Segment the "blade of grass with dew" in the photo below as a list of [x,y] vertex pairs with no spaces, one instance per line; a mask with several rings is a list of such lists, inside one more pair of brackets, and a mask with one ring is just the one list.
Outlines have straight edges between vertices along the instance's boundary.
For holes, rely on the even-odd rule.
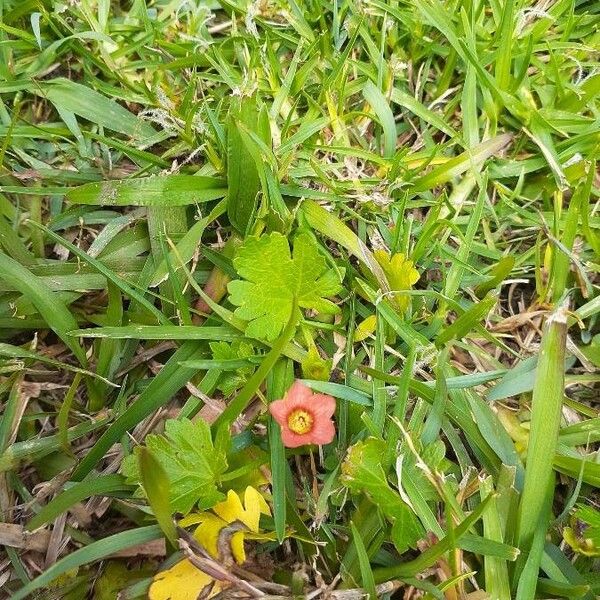
[[203,326],[151,325],[127,325],[119,326],[101,327],[75,330],[70,332],[72,336],[88,338],[130,339],[151,340],[201,340],[232,341],[242,337],[239,332],[227,326]]
[[203,203],[222,198],[227,192],[223,181],[217,178],[185,175],[170,175],[161,177],[151,177],[93,182],[68,191],[66,199],[75,204],[89,204],[101,206],[135,206],[162,207],[166,209]]

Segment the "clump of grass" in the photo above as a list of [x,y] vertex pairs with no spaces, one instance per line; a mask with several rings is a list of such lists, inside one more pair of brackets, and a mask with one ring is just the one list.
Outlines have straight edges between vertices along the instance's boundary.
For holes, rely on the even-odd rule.
[[[426,598],[593,598],[599,593],[597,531],[600,356],[598,130],[598,8],[586,1],[537,4],[462,1],[252,2],[15,3],[0,3],[0,506],[0,588],[7,597],[163,598],[170,586],[173,599],[221,593],[225,597],[401,597],[416,590]],[[283,398],[295,379],[336,399],[336,435],[331,444],[285,449],[279,426],[269,415],[267,403]]]

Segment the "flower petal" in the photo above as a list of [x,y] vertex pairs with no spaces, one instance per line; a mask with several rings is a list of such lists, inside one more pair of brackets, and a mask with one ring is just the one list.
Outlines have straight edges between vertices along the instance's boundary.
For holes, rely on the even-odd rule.
[[287,421],[287,416],[290,411],[290,407],[286,400],[276,400],[278,401],[271,402],[268,407],[269,411],[277,423],[281,426],[286,425]]
[[285,397],[285,401],[291,406],[295,406],[299,403],[304,403],[309,402],[312,396],[312,390],[300,381],[296,379],[293,384],[288,390]]
[[325,420],[320,420],[315,423],[315,426],[312,431],[308,436],[311,439],[306,443],[311,443],[321,445],[329,444],[335,438],[335,426],[332,420],[329,419]]
[[309,434],[300,435],[293,432],[286,427],[282,427],[281,434],[282,440],[285,447],[292,448],[296,448],[311,443]]
[[329,419],[335,413],[336,405],[336,401],[332,396],[324,394],[314,394],[311,400],[311,409],[314,414],[317,421],[320,419]]

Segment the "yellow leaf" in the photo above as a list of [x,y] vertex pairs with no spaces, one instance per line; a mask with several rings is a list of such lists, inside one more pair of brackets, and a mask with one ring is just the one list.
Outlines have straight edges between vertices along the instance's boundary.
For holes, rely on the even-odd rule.
[[332,362],[321,357],[313,342],[313,344],[309,346],[307,354],[301,363],[302,371],[304,378],[322,381],[329,381]]
[[209,553],[213,557],[218,559],[218,540],[220,531],[229,524],[216,515],[209,513],[199,514],[196,521],[199,525],[194,532],[194,536],[198,541]]
[[[391,257],[383,250],[375,250],[374,256],[386,275],[391,291],[397,291],[410,290],[419,278],[419,273],[414,267],[413,262],[407,259],[403,253],[396,253]],[[411,298],[407,295],[396,295],[393,301],[403,311],[408,308]]]
[[[229,524],[240,520],[251,532],[258,533],[259,527],[260,514],[270,514],[270,509],[263,497],[255,488],[248,486],[244,494],[244,505],[236,492],[229,490],[226,500],[214,506],[212,510],[215,514],[208,512],[189,515],[178,523],[183,527],[195,524],[199,525],[193,535],[199,542],[213,557],[218,558],[218,541],[221,530]],[[245,560],[244,541],[246,532],[240,531],[231,536],[231,551],[236,561],[241,565]]]
[[208,586],[214,583],[214,586],[207,597],[209,598],[215,595],[221,591],[221,587],[220,583],[193,565],[189,560],[185,559],[177,563],[171,568],[161,572],[156,575],[148,593],[149,600],[197,600],[201,592]]
[[365,339],[370,335],[373,334],[376,328],[377,319],[376,315],[370,315],[363,320],[355,329],[353,341],[355,342],[359,342]]
[[263,497],[255,488],[248,486],[245,491],[244,496],[244,508],[239,497],[232,489],[228,493],[226,500],[216,505],[213,509],[215,513],[225,520],[230,523],[236,520],[242,521],[251,531],[258,532],[260,516],[262,514],[270,515],[270,509]]

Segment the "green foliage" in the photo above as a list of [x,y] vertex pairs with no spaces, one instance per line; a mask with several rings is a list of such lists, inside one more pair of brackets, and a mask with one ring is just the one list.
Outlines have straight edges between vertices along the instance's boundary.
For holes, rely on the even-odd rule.
[[384,441],[374,438],[370,438],[356,444],[350,448],[342,466],[342,483],[354,492],[364,492],[392,524],[391,536],[396,547],[399,552],[404,552],[410,547],[416,547],[416,543],[424,533],[424,529],[411,509],[401,497],[399,493],[391,488],[389,484],[381,463],[381,458],[386,454],[386,445]]
[[331,361],[322,358],[314,344],[311,344],[305,358],[304,359],[301,364],[302,373],[304,378],[313,380],[328,381],[331,373]]
[[[244,340],[236,340],[230,343],[224,342],[210,342],[209,345],[214,361],[235,361],[241,359],[246,359],[255,355],[255,349],[250,343]],[[245,384],[248,378],[254,371],[254,367],[250,364],[231,371],[225,371],[221,376],[217,385],[217,389],[221,391],[225,397],[230,395]]]
[[249,322],[246,331],[248,336],[269,341],[275,339],[281,332],[289,319],[295,297],[299,308],[311,309],[328,314],[339,313],[339,308],[326,298],[335,295],[340,289],[340,278],[336,270],[328,269],[325,259],[319,252],[309,234],[301,233],[294,239],[292,255],[287,240],[283,235],[276,232],[259,237],[249,237],[237,251],[233,262],[238,274],[244,279],[231,281],[228,286],[231,302],[236,306],[235,315]]
[[[202,419],[194,423],[187,419],[176,420],[171,419],[165,422],[165,435],[151,434],[145,438],[145,446],[164,471],[168,479],[169,488],[168,493],[172,512],[186,514],[196,507],[207,509],[223,499],[224,495],[218,489],[221,478],[227,469],[226,440],[220,435],[213,444],[210,428]],[[122,471],[130,483],[142,483],[137,452],[124,459]]]
[[565,527],[563,531],[563,536],[565,540],[571,547],[576,552],[586,556],[595,557],[600,556],[600,511],[591,506],[583,505],[578,505],[571,517],[569,527]]
[[[600,15],[597,2],[445,2],[438,0],[345,2],[212,0],[208,2],[46,2],[3,0],[0,12],[0,415],[0,514],[31,531],[26,543],[38,543],[67,518],[59,557],[39,574],[26,548],[2,546],[2,594],[12,598],[99,596],[145,597],[156,569],[167,571],[181,556],[136,557],[147,580],[134,581],[120,568],[101,573],[108,557],[174,535],[171,521],[177,510],[199,519],[228,492],[257,487],[272,509],[257,537],[223,531],[219,564],[227,565],[227,537],[245,538],[249,556],[277,557],[282,542],[303,575],[274,574],[289,596],[312,596],[316,580],[393,598],[411,585],[428,598],[592,598],[599,593],[597,491],[600,486],[598,392],[600,381],[600,192],[597,179]],[[266,409],[299,378],[315,392],[335,397],[335,442],[322,448],[287,448]],[[108,510],[86,527],[76,506],[88,502]],[[208,579],[190,563],[180,572]],[[547,328],[562,305],[564,323]],[[128,478],[114,472],[121,455]]]
[[248,150],[244,141],[247,138],[240,133],[257,135],[261,141],[270,146],[271,140],[268,116],[265,107],[260,108],[257,98],[253,97],[235,98],[229,109],[227,120],[227,213],[230,221],[240,234],[245,235],[251,228],[258,204],[258,197],[261,186],[259,167],[254,160],[253,153]]
[[148,566],[140,568],[128,568],[124,562],[114,560],[106,562],[101,575],[97,579],[94,585],[94,600],[113,600],[127,587],[135,582],[152,575],[152,569]]

